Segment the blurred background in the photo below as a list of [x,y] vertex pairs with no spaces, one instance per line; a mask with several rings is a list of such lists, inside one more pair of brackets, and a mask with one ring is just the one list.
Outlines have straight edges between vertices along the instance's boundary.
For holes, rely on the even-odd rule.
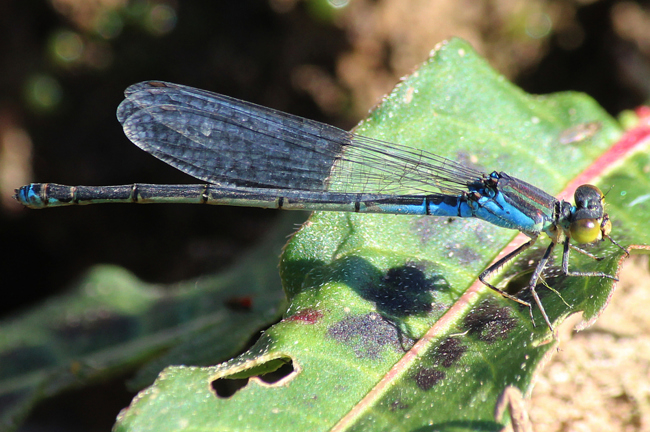
[[[217,92],[350,129],[405,75],[422,63],[438,42],[455,35],[468,40],[495,68],[532,94],[574,90],[588,93],[613,115],[647,101],[650,90],[650,9],[645,2],[600,0],[241,0],[237,1],[109,0],[7,0],[0,2],[0,234],[3,297],[0,308],[4,317],[12,316],[48,297],[60,293],[93,264],[111,263],[123,266],[148,282],[171,283],[226,268],[255,243],[273,223],[278,214],[264,210],[194,206],[94,206],[37,211],[24,209],[11,198],[15,188],[32,181],[93,185],[144,183],[192,183],[190,178],[136,148],[126,139],[114,114],[127,85],[143,80],[167,80]],[[132,396],[119,390],[111,418]]]

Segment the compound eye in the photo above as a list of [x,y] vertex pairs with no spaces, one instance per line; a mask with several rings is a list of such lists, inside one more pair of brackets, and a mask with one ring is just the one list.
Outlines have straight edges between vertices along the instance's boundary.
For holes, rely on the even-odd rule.
[[597,219],[580,219],[571,223],[570,228],[571,238],[580,244],[586,244],[591,243],[601,238],[601,230],[600,221]]
[[576,206],[579,209],[584,209],[595,210],[602,207],[604,196],[601,190],[595,186],[591,185],[580,185],[576,190],[574,196]]

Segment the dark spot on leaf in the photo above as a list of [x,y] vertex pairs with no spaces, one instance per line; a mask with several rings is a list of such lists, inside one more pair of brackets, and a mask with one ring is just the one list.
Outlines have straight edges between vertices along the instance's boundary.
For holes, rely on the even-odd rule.
[[506,339],[508,335],[517,325],[517,320],[510,315],[510,308],[506,307],[500,307],[492,300],[489,299],[482,302],[465,317],[464,322],[464,326],[469,333],[476,336],[481,340],[488,343],[492,343],[498,340]]
[[434,242],[438,245],[454,253],[449,259],[455,259],[459,256],[467,263],[471,263],[471,256],[481,257],[480,252],[471,249],[467,247],[468,243],[464,241],[459,245],[456,239],[460,233],[465,234],[470,238],[473,236],[476,240],[468,244],[479,244],[488,246],[494,242],[493,228],[490,228],[490,224],[465,218],[440,218],[422,217],[420,218],[412,218],[411,227],[415,234],[421,241],[422,245],[426,245],[430,242]]
[[399,400],[395,400],[388,407],[390,411],[394,411],[407,409],[409,406],[410,405],[406,404]]
[[467,347],[462,344],[461,341],[457,338],[450,337],[442,341],[442,342],[432,353],[433,359],[436,366],[440,365],[446,368],[450,367],[460,359],[467,350]]
[[302,322],[306,324],[314,324],[318,322],[322,318],[323,314],[322,312],[311,308],[307,308],[301,310],[290,316],[284,319],[284,321],[297,321]]
[[447,219],[427,217],[421,217],[419,218],[413,218],[411,227],[420,240],[423,245],[427,244],[431,241],[439,241],[439,239],[443,239],[450,238],[450,227],[455,223],[455,219],[451,218]]
[[391,347],[397,350],[405,351],[410,348],[415,341],[403,335],[392,323],[388,322],[380,315],[376,313],[369,313],[369,314],[358,316],[350,316],[340,321],[329,328],[327,333],[329,337],[344,344],[349,346],[359,358],[378,358],[385,347]]
[[447,244],[446,249],[450,251],[452,260],[454,259],[459,263],[465,265],[475,262],[480,259],[481,255],[469,247],[465,245],[456,244],[448,245]]
[[445,378],[445,372],[438,370],[434,368],[426,368],[422,367],[412,376],[419,388],[425,391],[429,390],[433,387],[441,380]]
[[229,309],[235,312],[249,312],[252,308],[253,304],[253,300],[251,296],[234,296],[236,297],[231,297],[225,300],[225,306]]

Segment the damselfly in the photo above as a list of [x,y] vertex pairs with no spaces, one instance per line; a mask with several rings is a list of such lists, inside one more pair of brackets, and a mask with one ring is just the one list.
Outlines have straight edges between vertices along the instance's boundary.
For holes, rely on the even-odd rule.
[[486,279],[501,267],[534,244],[542,232],[552,239],[527,286],[549,329],[554,330],[535,288],[556,245],[563,243],[562,270],[565,275],[616,278],[603,272],[569,272],[569,253],[572,249],[596,259],[594,255],[570,243],[571,238],[580,245],[606,239],[625,250],[610,237],[611,222],[604,210],[604,194],[594,185],[581,185],[575,192],[575,205],[557,199],[531,184],[497,171],[487,174],[426,151],[357,135],[328,125],[210,92],[176,84],[155,81],[136,84],[125,90],[125,99],[118,108],[117,116],[130,140],[145,151],[186,173],[208,183],[193,185],[163,185],[137,184],[117,186],[67,186],[49,183],[24,185],[16,192],[16,199],[26,206],[33,208],[115,202],[142,203],[193,203],[285,209],[423,215],[451,217],[476,217],[501,227],[518,230],[530,237],[529,241],[503,257],[480,274],[480,281],[503,296],[528,307],[532,318],[532,303],[520,299],[490,284]]

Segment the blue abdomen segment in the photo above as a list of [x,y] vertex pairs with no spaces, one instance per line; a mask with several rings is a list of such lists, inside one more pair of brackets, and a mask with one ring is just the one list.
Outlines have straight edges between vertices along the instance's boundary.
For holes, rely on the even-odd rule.
[[542,230],[544,219],[542,215],[535,213],[531,214],[523,212],[521,209],[507,202],[503,194],[499,191],[494,197],[490,198],[486,197],[482,197],[476,202],[470,203],[474,208],[474,212],[473,216],[481,219],[498,226],[510,229],[518,230],[530,235],[536,235]]
[[522,211],[527,209],[523,209],[508,199],[499,190],[495,193],[484,188],[479,194],[480,198],[474,200],[468,196],[438,196],[428,197],[428,214],[434,216],[463,217],[475,217],[504,228],[518,230],[530,235],[535,235],[545,228],[545,224],[550,220],[545,212],[534,211],[530,212]]
[[429,195],[427,196],[398,196],[376,201],[362,201],[359,212],[366,213],[382,213],[397,214],[424,215],[448,217],[476,217],[475,211],[470,205],[464,196],[436,195]]
[[15,198],[22,204],[27,207],[32,208],[42,208],[48,206],[48,202],[44,201],[42,193],[43,185],[41,184],[30,184],[22,187],[16,191]]
[[470,205],[465,197],[461,196],[439,195],[427,196],[427,208],[428,210],[426,214],[434,216],[461,217],[475,217],[475,211]]
[[32,203],[37,204],[41,201],[37,194],[34,200],[34,194],[33,189],[31,184],[26,186],[22,186],[20,189],[16,190],[15,199],[19,201],[23,205],[28,207],[32,207]]

